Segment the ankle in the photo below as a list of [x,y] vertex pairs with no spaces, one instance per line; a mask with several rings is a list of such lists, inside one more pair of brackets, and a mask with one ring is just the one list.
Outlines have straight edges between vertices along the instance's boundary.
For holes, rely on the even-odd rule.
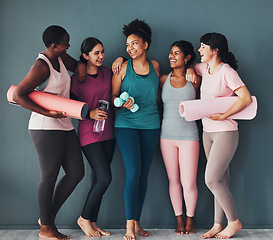
[[134,225],[137,225],[136,221],[132,220],[127,220],[126,224],[127,228],[131,228],[136,226]]

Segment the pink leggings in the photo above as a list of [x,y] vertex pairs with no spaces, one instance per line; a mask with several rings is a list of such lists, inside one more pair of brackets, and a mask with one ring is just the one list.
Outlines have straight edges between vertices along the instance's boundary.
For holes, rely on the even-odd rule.
[[193,217],[194,215],[197,199],[198,192],[196,182],[197,169],[198,165],[199,151],[199,141],[185,141],[177,140],[161,139],[161,150],[163,158],[167,172],[169,180],[169,191],[172,204],[176,216],[183,215],[182,204],[183,200],[182,191],[182,187],[187,212],[185,213],[189,217]]

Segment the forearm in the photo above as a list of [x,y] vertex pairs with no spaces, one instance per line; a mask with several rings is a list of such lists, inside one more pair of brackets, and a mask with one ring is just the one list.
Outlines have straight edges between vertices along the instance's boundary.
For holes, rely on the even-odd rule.
[[252,98],[250,97],[246,97],[244,98],[239,98],[238,101],[236,101],[228,111],[222,114],[223,118],[225,119],[241,111],[251,104],[252,100]]
[[76,68],[79,62],[69,55],[70,54],[64,53],[61,57],[68,71],[73,72],[77,71],[76,70]]
[[14,101],[18,103],[21,106],[31,111],[33,111],[46,116],[49,114],[49,110],[46,109],[42,107],[34,102],[26,95],[18,93],[19,92],[15,90],[13,97]]

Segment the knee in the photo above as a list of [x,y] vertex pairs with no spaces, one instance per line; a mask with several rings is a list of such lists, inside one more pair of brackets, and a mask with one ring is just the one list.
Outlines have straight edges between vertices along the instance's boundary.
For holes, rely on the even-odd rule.
[[73,178],[73,180],[76,184],[80,182],[83,178],[85,174],[85,173],[84,169],[81,169],[81,170],[70,172],[72,173],[66,175],[69,175],[72,180]]
[[49,175],[45,176],[41,176],[39,184],[41,186],[55,186],[56,180],[57,182],[57,178],[56,176],[52,176]]
[[110,174],[107,176],[105,176],[101,179],[100,184],[100,188],[105,191],[109,186],[112,180],[112,175]]
[[207,186],[210,190],[214,189],[215,187],[218,183],[218,182],[215,178],[207,176],[205,176],[205,182]]
[[185,183],[183,182],[182,186],[184,190],[184,192],[188,192],[189,193],[197,190],[197,185],[195,181],[191,181],[193,182],[187,182]]
[[128,189],[125,191],[130,191],[132,189],[136,189],[139,185],[140,176],[140,172],[135,170],[134,171],[126,172],[125,185],[125,189]]
[[169,177],[169,186],[172,187],[179,187],[177,186],[181,187],[181,183],[179,178]]

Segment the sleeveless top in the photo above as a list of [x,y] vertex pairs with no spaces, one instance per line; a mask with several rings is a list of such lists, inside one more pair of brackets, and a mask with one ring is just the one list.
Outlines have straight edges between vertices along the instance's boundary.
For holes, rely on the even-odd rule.
[[121,84],[121,93],[126,92],[135,99],[135,103],[139,105],[139,109],[134,113],[129,110],[125,108],[121,108],[116,112],[115,127],[122,128],[147,129],[155,129],[160,128],[160,124],[159,113],[157,103],[158,96],[159,78],[150,60],[148,60],[150,70],[148,74],[144,76],[136,74],[133,69],[132,63],[132,59],[129,59],[127,65],[126,74]]
[[164,85],[162,89],[163,113],[163,117],[161,133],[161,138],[164,139],[178,140],[189,141],[198,141],[199,139],[198,130],[197,125],[195,121],[188,122],[184,118],[180,116],[179,111],[179,104],[183,101],[192,100],[196,99],[196,92],[191,82],[187,82],[185,86],[181,88],[175,88],[171,86],[170,79],[172,71],[168,76]]
[[[42,59],[49,65],[50,74],[47,85],[43,91],[66,98],[70,98],[70,77],[67,70],[64,65],[60,57],[58,59],[60,66],[60,72],[56,71],[46,56],[40,53],[37,59]],[[29,130],[64,130],[68,131],[74,129],[72,122],[70,117],[63,118],[53,118],[42,115],[35,112],[32,112],[29,122]]]

